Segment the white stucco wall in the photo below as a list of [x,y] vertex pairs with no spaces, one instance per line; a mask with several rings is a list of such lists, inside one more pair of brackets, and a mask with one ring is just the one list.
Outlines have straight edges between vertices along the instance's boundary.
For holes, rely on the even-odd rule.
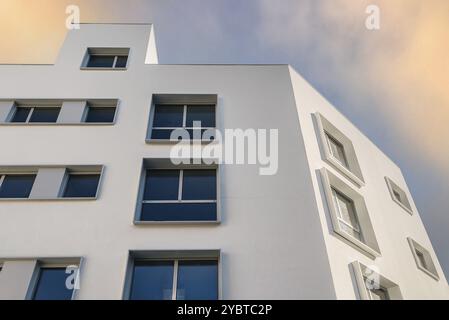
[[[294,70],[290,68],[292,83],[308,160],[312,177],[319,214],[331,267],[333,279],[338,299],[355,299],[357,290],[351,279],[351,273],[348,265],[353,261],[357,260],[368,266],[376,266],[382,275],[399,285],[404,299],[449,299],[446,280],[411,195],[400,169],[348,120],[317,92]],[[381,257],[374,260],[358,250],[351,247],[334,235],[325,200],[320,187],[320,179],[316,172],[319,168],[325,167],[345,181],[349,180],[323,160],[320,153],[319,142],[314,126],[313,115],[317,111],[348,137],[353,143],[365,181],[365,187],[353,188],[363,195],[366,203],[381,252]],[[417,268],[411,250],[406,238],[410,236],[430,251],[441,280],[436,281]],[[412,216],[392,200],[384,178],[386,176],[390,177],[406,192],[411,203],[414,214]]]
[[[144,64],[150,26],[98,25],[82,25],[80,31],[70,31],[55,66],[0,66],[0,85],[3,99],[31,98],[79,99],[84,98],[118,98],[120,103],[115,125],[111,126],[20,126],[8,125],[0,126],[0,165],[105,165],[98,201],[0,201],[0,258],[84,257],[78,299],[121,299],[129,250],[218,249],[222,251],[222,297],[226,299],[305,299],[310,298],[335,299],[335,293],[302,138],[287,66],[230,66],[154,65]],[[170,225],[134,226],[133,221],[142,162],[142,158],[169,158],[170,145],[145,143],[151,99],[153,93],[218,94],[217,128],[279,128],[279,172],[273,176],[260,176],[256,165],[225,165],[220,170],[221,223],[217,225]],[[128,71],[94,71],[80,70],[81,61],[88,46],[97,47],[131,47]]]

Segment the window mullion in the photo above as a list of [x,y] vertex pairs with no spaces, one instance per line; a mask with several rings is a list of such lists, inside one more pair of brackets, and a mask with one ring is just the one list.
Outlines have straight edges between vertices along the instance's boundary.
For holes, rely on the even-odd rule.
[[5,175],[0,175],[0,189],[2,185],[5,177]]
[[112,68],[115,68],[116,66],[117,61],[118,57],[117,55],[113,57],[115,58],[114,59]]
[[178,260],[174,260],[174,268],[173,277],[172,296],[172,300],[177,300],[177,287],[178,269]]
[[181,201],[182,199],[183,183],[183,171],[185,170],[181,169],[180,172],[179,178],[178,195],[178,201]]
[[32,107],[30,110],[30,111],[25,122],[27,123],[29,122],[34,111],[35,107]]
[[187,110],[187,105],[184,105],[183,116],[183,125],[182,125],[184,129],[186,126]]

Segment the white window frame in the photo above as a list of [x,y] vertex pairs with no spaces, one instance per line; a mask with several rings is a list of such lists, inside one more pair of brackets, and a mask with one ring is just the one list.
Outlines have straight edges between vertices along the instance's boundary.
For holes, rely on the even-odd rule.
[[[58,109],[61,113],[62,107],[63,106],[43,105],[36,106],[34,105],[22,105],[18,106],[14,106],[14,110],[11,116],[9,121],[10,123],[19,124],[53,124],[57,123],[58,117],[55,122],[30,122],[31,117],[35,110],[35,109],[44,108],[51,108]],[[20,108],[30,108],[30,111],[25,122],[12,122],[18,109],[22,109]],[[59,113],[58,116],[59,118]]]
[[[440,278],[438,274],[434,260],[430,252],[425,248],[410,237],[407,238],[409,244],[416,264],[418,268],[426,274],[431,277],[437,281],[439,281]],[[417,251],[421,253],[425,260],[426,264],[427,265],[423,266],[419,257],[418,256]]]
[[[110,48],[88,47],[82,61],[80,69],[83,70],[127,70],[129,64],[131,53],[131,49],[127,47]],[[112,67],[87,67],[91,56],[114,56],[114,59]],[[127,56],[127,61],[125,67],[116,67],[118,56]]]
[[[114,69],[126,69],[128,62],[127,62],[125,67],[116,67],[117,61],[119,56],[127,56],[128,59],[128,56],[124,54],[104,54],[98,53],[100,54],[89,54],[88,60],[86,66],[86,68],[95,68]],[[95,57],[93,56],[114,56],[112,67],[88,67],[87,64],[88,64],[91,57]]]
[[[327,169],[323,167],[320,171],[321,180],[324,191],[325,201],[329,210],[331,220],[334,233],[338,235],[340,239],[351,245],[355,248],[366,254],[371,258],[374,259],[381,256],[380,249],[375,234],[369,213],[362,195],[353,189],[353,188]],[[353,201],[355,211],[355,215],[358,222],[361,233],[361,239],[358,239],[343,230],[340,225],[339,212],[333,194],[333,189],[334,189],[349,199]]]
[[[317,126],[318,141],[320,142],[323,160],[325,161],[344,175],[352,181],[356,186],[361,187],[365,185],[364,179],[352,141],[341,131],[331,123],[323,116],[318,111],[314,116]],[[342,163],[338,158],[334,156],[331,148],[329,139],[328,137],[340,143],[343,149],[347,164],[347,166]]]
[[220,250],[170,250],[166,251],[155,250],[153,251],[130,251],[128,260],[128,264],[122,297],[125,300],[129,300],[131,296],[132,284],[134,276],[134,265],[135,261],[152,261],[156,262],[161,261],[170,261],[174,263],[173,268],[172,293],[172,300],[177,300],[177,284],[179,261],[216,261],[218,274],[217,277],[217,294],[218,300],[222,300],[222,268],[221,264],[222,259]]
[[[331,156],[342,165],[346,168],[350,169],[349,168],[347,157],[343,144],[342,144],[328,133],[326,132],[325,131],[326,139]],[[332,144],[334,144],[338,147],[337,148],[341,147],[343,156],[343,162],[339,157],[339,155],[335,155],[333,151]]]
[[375,267],[369,267],[363,264],[358,261],[355,261],[350,264],[356,284],[358,293],[358,298],[361,300],[373,300],[372,294],[370,289],[368,289],[367,277],[378,280],[376,284],[387,292],[388,296],[390,300],[401,300],[403,299],[401,291],[399,285],[398,285],[376,271],[379,268]]
[[[393,180],[388,177],[384,177],[391,197],[394,202],[411,215],[413,215],[413,212],[411,204],[410,199],[406,192],[396,184]],[[395,192],[399,194],[402,201],[398,199],[395,195]]]
[[[363,235],[358,220],[357,213],[355,210],[355,206],[353,201],[333,188],[332,189],[332,195],[335,202],[336,209],[337,213],[337,219],[338,219],[340,223],[342,223],[355,232],[359,234],[360,238],[363,239]],[[342,210],[340,204],[337,199],[337,195],[338,196],[345,198],[345,200],[349,200],[351,205],[351,210],[353,210],[354,219],[355,219],[357,224],[356,225],[352,225],[351,221],[347,221],[343,218],[342,214]]]

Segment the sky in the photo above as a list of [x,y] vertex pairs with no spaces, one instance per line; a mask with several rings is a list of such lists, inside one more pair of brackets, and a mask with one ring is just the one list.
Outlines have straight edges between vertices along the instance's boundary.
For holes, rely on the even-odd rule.
[[[402,170],[419,211],[447,277],[449,274],[449,0],[281,0],[0,0],[0,63],[54,63],[65,36],[66,5],[79,5],[82,22],[154,22],[160,64],[200,63],[286,63],[291,65],[391,158]],[[365,29],[366,7],[372,3],[380,8],[380,30]]]

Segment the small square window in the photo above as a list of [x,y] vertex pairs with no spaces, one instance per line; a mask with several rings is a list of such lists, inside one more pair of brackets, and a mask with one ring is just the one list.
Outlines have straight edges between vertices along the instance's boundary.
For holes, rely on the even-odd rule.
[[143,195],[140,214],[140,221],[217,221],[217,181],[215,169],[147,169],[145,177]]
[[87,114],[85,120],[86,123],[112,123],[114,120],[116,111],[116,107],[97,107],[89,106],[87,112]]
[[129,300],[218,300],[218,260],[193,259],[184,258],[182,259],[166,259],[162,260],[148,259],[135,259],[133,265],[133,270],[130,289]]
[[100,178],[100,174],[89,174],[79,173],[81,174],[75,173],[77,174],[69,174],[68,177],[64,192],[63,197],[70,198],[95,198],[97,194],[97,191]]
[[0,175],[0,198],[28,198],[31,192],[35,180],[36,174],[15,174],[13,175]]
[[409,201],[407,195],[403,189],[401,188],[394,182],[390,179],[390,178],[386,177],[385,178],[392,200],[410,214],[414,214],[413,213],[410,202]]
[[71,300],[73,293],[73,288],[67,288],[67,279],[70,275],[70,273],[66,273],[66,268],[62,267],[48,268],[50,267],[45,267],[41,268],[40,267],[37,283],[34,289],[33,300]]
[[434,263],[431,255],[429,251],[412,239],[408,237],[408,241],[417,266],[422,271],[436,280],[439,280],[439,276]]

